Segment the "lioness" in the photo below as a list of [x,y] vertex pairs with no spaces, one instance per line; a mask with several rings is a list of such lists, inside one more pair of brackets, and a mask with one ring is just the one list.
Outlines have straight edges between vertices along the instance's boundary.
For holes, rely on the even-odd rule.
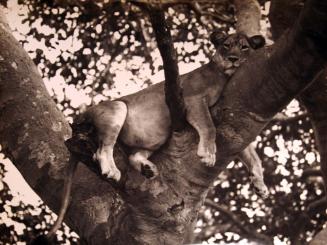
[[[74,124],[91,123],[96,129],[98,141],[98,147],[95,157],[99,161],[102,174],[118,181],[122,175],[116,166],[113,157],[113,149],[118,137],[125,144],[133,149],[134,153],[128,157],[132,166],[149,178],[154,177],[159,173],[156,166],[148,159],[154,151],[164,144],[170,134],[171,128],[171,122],[169,110],[165,102],[164,83],[161,82],[138,92],[113,101],[106,101],[90,108],[77,119]],[[186,119],[197,131],[200,139],[198,145],[197,154],[203,162],[212,167],[216,160],[216,130],[208,108],[216,103],[227,80],[246,58],[251,51],[264,45],[264,40],[260,35],[249,38],[243,35],[237,34],[226,36],[219,33],[213,33],[212,40],[217,50],[209,63],[194,71],[181,76],[181,83],[186,109]],[[252,146],[248,146],[244,151],[240,153],[239,158],[245,163],[252,175],[252,181],[259,194],[264,197],[268,195],[268,190],[263,181],[263,172],[260,159]],[[57,220],[47,235],[38,237],[31,243],[36,244],[47,244],[51,241],[62,222],[69,202],[69,198],[73,174],[78,160],[72,154],[70,161],[72,165],[66,179],[61,209]]]
[[[129,158],[131,165],[150,179],[158,174],[157,167],[148,159],[152,153],[165,143],[171,132],[171,122],[169,110],[165,102],[164,83],[160,82],[136,93],[125,96],[113,101],[105,101],[89,109],[84,113],[83,118],[95,126],[99,142],[99,147],[95,155],[100,164],[102,174],[118,181],[121,175],[113,159],[113,149],[118,137],[126,145],[134,149]],[[214,33],[211,38],[217,50],[209,63],[191,72],[181,76],[181,84],[186,108],[187,120],[195,129],[198,133],[200,138],[197,151],[201,161],[209,166],[214,166],[216,159],[216,130],[208,108],[216,103],[227,80],[246,58],[252,50],[263,46],[265,42],[262,36],[256,36],[249,38],[241,34],[223,35],[219,33]],[[264,184],[261,163],[253,148],[248,148],[240,156],[247,166],[254,177],[253,183],[261,195],[267,195],[267,188]]]

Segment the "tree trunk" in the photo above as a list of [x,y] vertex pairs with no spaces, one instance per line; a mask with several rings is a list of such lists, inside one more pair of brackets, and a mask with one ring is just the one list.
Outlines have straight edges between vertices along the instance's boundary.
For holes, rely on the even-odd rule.
[[234,2],[236,10],[237,21],[236,25],[236,29],[238,33],[243,33],[250,37],[256,35],[260,35],[260,31],[261,27],[260,28],[261,13],[260,6],[257,0],[234,0]]
[[[325,108],[327,107],[327,69],[325,68],[323,72],[319,75],[314,84],[298,97],[307,110],[308,110],[315,134],[316,141],[321,158],[321,170],[323,175],[325,186],[325,193],[327,193],[327,137],[326,139],[327,131],[327,112]],[[269,18],[272,24],[272,34],[275,39],[279,38],[290,26],[296,19],[302,7],[303,0],[293,0],[291,1],[275,0],[272,3],[272,7],[269,16]]]
[[[320,162],[322,175],[324,180],[325,190],[325,197],[326,199],[327,187],[327,137],[326,139],[327,131],[327,113],[326,109],[327,105],[327,79],[326,81],[327,72],[326,67],[323,72],[318,77],[315,83],[311,86],[303,93],[298,96],[298,98],[306,108],[313,126],[316,141],[320,155]],[[299,14],[303,4],[304,0],[293,0],[289,1],[277,0],[273,0],[269,14],[269,18],[272,25],[272,35],[274,39],[278,38],[290,27],[290,23],[294,22]],[[325,235],[327,231],[323,230],[313,240],[310,244],[324,244],[326,241],[322,239]],[[294,230],[294,236],[292,239],[294,243],[299,243],[299,236],[302,226],[301,226]],[[309,206],[306,212],[315,214],[322,211],[318,208]],[[322,205],[326,207],[326,200]],[[309,210],[314,208],[316,210]]]
[[[308,2],[299,20],[290,31],[271,48],[259,51],[242,66],[227,85],[217,105],[212,108],[212,114],[217,126],[218,162],[214,168],[206,167],[199,160],[196,154],[198,137],[193,129],[187,128],[181,132],[174,132],[167,144],[152,157],[160,172],[159,176],[153,180],[147,180],[129,166],[123,152],[115,151],[115,161],[124,169],[122,181],[118,184],[107,183],[80,163],[74,178],[71,202],[66,221],[80,236],[83,242],[90,244],[182,244],[188,228],[197,219],[197,213],[203,202],[209,187],[231,158],[247,146],[273,116],[293,98],[305,89],[326,64],[327,48],[327,0],[313,0]],[[69,135],[69,128],[62,115],[57,109],[48,94],[34,65],[3,24],[0,24],[0,129],[1,143],[5,151],[32,187],[48,205],[56,212],[60,202],[61,190],[68,154],[63,142]]]

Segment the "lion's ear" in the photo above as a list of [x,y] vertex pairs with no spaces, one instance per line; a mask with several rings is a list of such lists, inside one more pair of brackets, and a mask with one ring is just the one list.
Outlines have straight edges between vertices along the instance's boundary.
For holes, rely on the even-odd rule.
[[248,38],[248,41],[250,45],[253,49],[257,49],[263,47],[265,44],[266,43],[264,37],[261,35],[255,35],[253,36]]
[[225,40],[227,36],[227,34],[225,32],[216,30],[217,31],[213,31],[210,36],[210,40],[214,45],[216,48],[222,44]]

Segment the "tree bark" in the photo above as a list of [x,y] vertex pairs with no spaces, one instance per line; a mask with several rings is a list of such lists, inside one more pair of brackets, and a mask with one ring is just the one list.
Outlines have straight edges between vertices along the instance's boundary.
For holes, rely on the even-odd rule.
[[[327,192],[327,137],[326,139],[327,131],[327,112],[325,108],[327,107],[327,69],[325,68],[323,72],[317,78],[315,83],[311,86],[302,94],[298,98],[306,108],[314,129],[316,141],[320,155],[321,161],[320,159],[321,170],[325,185],[325,196]],[[290,1],[274,0],[272,3],[272,7],[269,16],[269,18],[272,24],[272,34],[275,39],[279,38],[284,32],[290,28],[290,23],[293,23],[296,19],[303,5],[303,0],[294,0]]]
[[[320,170],[324,181],[325,191],[325,200],[327,193],[327,117],[327,113],[325,108],[327,108],[327,70],[325,65],[324,71],[319,75],[314,84],[297,97],[307,110],[314,130],[317,145],[320,155],[320,164],[321,168]],[[289,1],[276,0],[272,1],[269,16],[270,21],[272,25],[272,35],[274,39],[278,38],[286,31],[290,28],[290,23],[293,23],[296,19],[303,5],[304,0],[295,0]],[[326,229],[324,229],[318,233],[310,243],[316,245],[326,243]],[[308,207],[306,211],[308,213],[314,211],[317,213],[321,211],[315,207]],[[294,236],[293,240],[297,243],[299,242],[299,235],[301,231],[298,231]],[[326,199],[322,204],[323,209],[326,209]],[[305,219],[310,217],[304,214]]]
[[261,14],[260,6],[257,0],[234,0],[234,5],[235,3],[237,21],[236,28],[237,32],[245,34],[250,37],[256,35],[260,35],[260,30],[261,30],[260,26]]
[[303,8],[304,0],[290,0],[286,1],[282,0],[272,0],[268,17],[272,27],[271,30],[273,40],[277,40],[287,29],[291,27],[294,22],[297,18],[302,8]]
[[[4,152],[13,162],[29,184],[49,207],[57,213],[59,209],[69,154],[63,142],[71,136],[70,128],[63,115],[58,109],[48,93],[34,64],[18,42],[14,39],[5,21],[3,13],[0,13],[0,131],[1,146]],[[116,226],[127,209],[117,191],[108,183],[102,180],[85,166],[80,164],[75,175],[70,206],[67,217],[67,223],[81,235],[81,239],[91,244],[105,244],[109,241],[107,229],[110,221],[110,231],[114,232],[122,227]],[[128,233],[122,237],[129,239]]]
[[179,74],[177,54],[174,48],[171,37],[170,30],[165,20],[165,15],[160,5],[149,5],[148,11],[152,25],[156,38],[158,46],[163,62],[164,71],[165,77],[165,100],[170,112],[171,119],[173,130],[180,131],[185,127],[186,119],[186,109],[184,104],[183,95]]
[[[217,105],[212,108],[212,114],[217,127],[218,162],[214,168],[206,167],[199,160],[196,154],[198,137],[192,128],[187,128],[181,132],[174,132],[167,144],[152,157],[160,172],[159,176],[153,180],[146,179],[129,167],[125,155],[120,151],[115,151],[115,161],[127,171],[123,172],[124,177],[119,184],[107,183],[80,163],[76,172],[72,192],[72,201],[65,220],[81,237],[83,243],[91,244],[183,244],[188,227],[196,221],[197,213],[203,202],[209,187],[231,158],[243,149],[255,137],[271,118],[293,98],[305,89],[326,64],[327,52],[327,1],[313,0],[308,2],[301,16],[290,32],[269,49],[259,51],[242,66],[227,85]],[[57,111],[46,90],[37,71],[25,52],[2,24],[0,30],[0,130],[1,142],[7,154],[33,188],[50,207],[57,212],[68,154],[63,142],[69,134],[69,128],[61,113]]]

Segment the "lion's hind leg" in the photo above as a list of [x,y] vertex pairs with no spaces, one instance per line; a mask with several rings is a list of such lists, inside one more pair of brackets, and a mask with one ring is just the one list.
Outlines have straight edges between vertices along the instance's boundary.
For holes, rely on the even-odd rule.
[[263,172],[262,163],[253,146],[251,145],[250,145],[242,151],[238,156],[241,161],[246,165],[251,175],[251,180],[254,186],[256,191],[261,197],[266,198],[268,197],[269,193],[268,189],[264,182],[263,176]]
[[124,124],[127,114],[127,107],[125,103],[120,101],[111,101],[100,104],[91,111],[92,115],[94,124],[96,128],[99,142],[99,147],[95,155],[100,165],[102,175],[108,178],[111,178],[117,181],[120,180],[121,174],[114,161],[113,154],[113,150],[119,134]]
[[131,155],[129,157],[130,164],[138,171],[143,175],[148,178],[153,178],[157,176],[158,174],[158,170],[156,166],[150,161],[148,159],[151,155],[153,152],[153,151],[142,149],[140,149],[136,151]]

